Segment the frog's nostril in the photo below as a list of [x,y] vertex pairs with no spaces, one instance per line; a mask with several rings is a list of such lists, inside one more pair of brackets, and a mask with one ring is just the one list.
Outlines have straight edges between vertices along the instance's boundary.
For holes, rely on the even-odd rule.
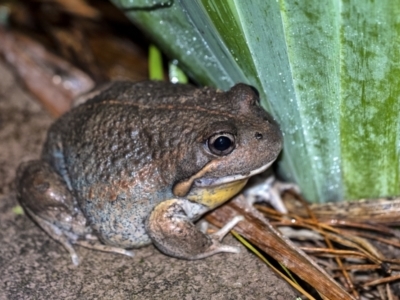
[[261,140],[263,137],[263,135],[261,133],[257,132],[255,133],[255,137],[257,140]]

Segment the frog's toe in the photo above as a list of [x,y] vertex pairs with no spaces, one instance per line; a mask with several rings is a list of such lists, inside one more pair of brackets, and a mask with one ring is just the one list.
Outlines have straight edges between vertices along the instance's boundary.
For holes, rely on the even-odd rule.
[[253,184],[248,187],[244,192],[246,198],[249,205],[252,205],[257,202],[262,202],[269,203],[277,211],[283,214],[288,214],[287,209],[285,206],[281,197],[282,192],[289,190],[292,190],[298,193],[299,189],[295,184],[288,183],[284,183],[276,180],[274,176],[271,176],[265,179],[261,176],[260,177],[253,180]]
[[215,253],[225,252],[228,253],[232,253],[236,254],[240,253],[240,248],[238,247],[226,245],[220,244],[217,249],[219,250]]
[[79,257],[76,253],[74,253],[72,254],[71,252],[71,257],[73,265],[78,266],[80,262]]
[[89,249],[105,252],[115,253],[125,255],[130,257],[134,257],[134,252],[130,250],[128,250],[121,248],[107,245],[103,244],[97,239],[93,239],[91,240],[80,240],[76,241],[76,244]]
[[[220,241],[241,221],[244,220],[244,217],[240,215],[238,216],[236,216],[222,227],[222,228],[210,236],[214,239]],[[227,251],[225,252],[229,252],[231,251]]]
[[134,251],[129,250],[125,250],[122,252],[120,253],[130,257],[134,257],[135,256]]
[[202,256],[201,254],[198,258],[208,257],[209,256],[219,253],[224,253],[222,252],[228,253],[232,253],[236,254],[240,253],[240,248],[238,247],[222,244],[216,241],[215,240],[213,244]]
[[209,227],[209,223],[205,220],[199,221],[202,222],[198,225],[199,229],[202,233],[206,233]]
[[240,253],[240,248],[238,247],[222,244],[217,240],[210,236],[212,241],[211,245],[210,245],[201,252],[193,255],[185,258],[193,260],[199,259],[201,259],[220,253],[232,253],[236,254]]

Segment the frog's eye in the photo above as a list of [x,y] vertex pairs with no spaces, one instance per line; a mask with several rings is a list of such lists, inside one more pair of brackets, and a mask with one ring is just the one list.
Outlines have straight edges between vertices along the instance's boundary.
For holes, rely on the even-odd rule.
[[210,151],[214,154],[222,156],[231,153],[232,151],[235,147],[235,138],[232,134],[228,133],[217,133],[219,134],[215,134],[208,139],[207,144]]

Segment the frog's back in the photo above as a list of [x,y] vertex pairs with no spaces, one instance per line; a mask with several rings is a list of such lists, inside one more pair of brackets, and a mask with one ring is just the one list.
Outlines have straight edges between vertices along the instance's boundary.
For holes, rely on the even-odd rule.
[[195,86],[178,84],[172,84],[168,82],[160,81],[145,81],[133,83],[128,81],[121,81],[117,82],[114,82],[111,86],[92,98],[85,102],[83,105],[88,105],[101,102],[114,100],[139,105],[151,105],[154,109],[154,105],[166,103],[177,103],[177,95],[182,95],[182,97],[193,94],[193,90],[196,90]]
[[[154,82],[150,81],[137,83],[127,82],[116,82],[108,89],[72,110],[53,124],[48,133],[48,138],[43,151],[43,158],[51,163],[61,175],[65,177],[71,188],[78,191],[98,183],[108,183],[113,180],[133,177],[138,178],[156,173],[159,182],[153,182],[153,186],[158,186],[157,190],[162,189],[164,183],[170,183],[175,175],[176,158],[182,157],[187,147],[185,140],[193,140],[197,132],[199,125],[207,122],[211,111],[215,110],[219,113],[232,108],[220,101],[204,101],[204,99],[215,98],[215,90],[206,88],[200,89],[187,85],[177,85],[166,82]],[[161,168],[169,172],[160,172]],[[180,174],[184,176],[192,174]]]
[[[165,192],[166,187],[164,183],[169,182],[171,178],[163,178],[160,174],[160,169],[168,169],[167,177],[173,174],[173,152],[178,150],[179,146],[170,141],[178,141],[178,137],[165,136],[165,132],[170,131],[166,127],[173,122],[166,116],[165,108],[162,113],[157,112],[157,106],[166,99],[171,99],[180,92],[191,91],[193,87],[181,85],[175,86],[167,83],[147,82],[133,84],[129,82],[116,82],[112,87],[77,107],[56,121],[50,129],[43,153],[43,158],[51,164],[66,180],[72,190],[82,198],[89,199],[101,197],[105,202],[111,202],[119,197],[118,193],[107,189],[108,184],[113,189],[123,190],[127,185],[132,193],[136,185],[141,185],[141,178],[145,176],[155,202],[162,201],[155,195]],[[144,190],[134,192],[143,195]],[[150,178],[155,178],[156,182],[152,182]]]

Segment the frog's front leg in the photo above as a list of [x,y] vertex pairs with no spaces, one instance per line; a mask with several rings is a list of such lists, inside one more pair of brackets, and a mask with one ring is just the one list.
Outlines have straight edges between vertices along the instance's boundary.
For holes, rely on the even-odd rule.
[[241,216],[235,217],[216,233],[209,235],[203,232],[194,225],[192,221],[209,209],[203,208],[199,208],[199,205],[184,199],[172,199],[159,203],[153,210],[146,222],[146,230],[156,247],[164,253],[175,257],[193,260],[207,257],[217,253],[224,252],[239,253],[239,248],[221,244],[220,242],[225,235],[239,222],[244,219]]
[[78,244],[84,247],[102,251],[119,253],[132,256],[132,252],[122,249],[104,245],[93,235],[90,227],[86,225],[86,218],[80,210],[76,201],[61,176],[57,174],[49,164],[45,162],[37,160],[21,164],[17,172],[16,184],[17,184],[18,199],[25,210],[42,229],[54,239],[63,245],[66,250],[70,253],[74,265],[79,265],[79,258],[72,244]]

